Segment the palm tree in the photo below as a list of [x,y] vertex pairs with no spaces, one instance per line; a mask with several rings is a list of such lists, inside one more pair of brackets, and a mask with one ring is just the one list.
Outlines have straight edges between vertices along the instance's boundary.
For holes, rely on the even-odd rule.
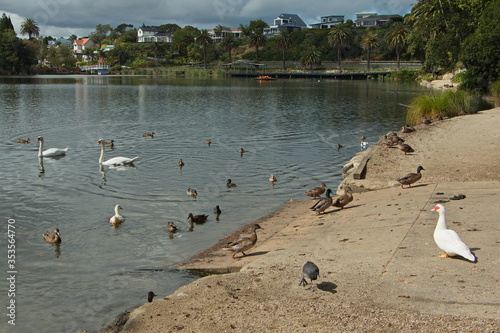
[[285,60],[286,56],[286,49],[291,46],[291,45],[293,41],[291,34],[286,30],[282,32],[281,33],[281,34],[276,37],[276,42],[278,46],[282,49],[282,53],[283,69],[284,71],[286,68]]
[[232,49],[234,49],[238,47],[238,43],[233,34],[232,33],[228,33],[223,39],[221,43],[221,47],[225,50],[228,51],[228,55],[229,63],[233,62],[232,61],[231,53]]
[[202,46],[203,50],[204,67],[206,70],[206,49],[209,43],[210,44],[212,41],[212,39],[209,34],[207,29],[203,29],[197,37],[196,39],[196,43],[201,46]]
[[219,24],[213,29],[215,36],[219,42],[221,41],[222,37],[222,33],[225,28],[225,27]]
[[367,52],[367,71],[370,71],[370,66],[371,50],[379,46],[379,40],[377,35],[373,32],[369,32],[361,41],[361,45]]
[[258,56],[259,46],[264,46],[267,40],[263,33],[262,29],[258,29],[258,30],[251,32],[249,36],[250,46],[255,46],[256,50],[256,60],[258,63]]
[[338,54],[338,66],[340,71],[342,71],[342,65],[341,61],[342,49],[349,45],[352,40],[353,36],[353,31],[349,25],[345,23],[341,23],[336,25],[332,28],[328,34],[328,42],[332,47],[337,48]]
[[321,64],[321,52],[317,50],[315,46],[310,46],[308,49],[301,58],[300,60],[302,64],[306,66],[310,66],[311,71],[312,70],[314,65],[318,65]]
[[23,21],[23,22],[21,26],[21,34],[26,35],[26,33],[29,37],[29,39],[31,39],[33,35],[34,37],[38,37],[40,33],[40,30],[38,25],[33,19],[27,18]]
[[395,22],[397,23],[392,24],[390,30],[386,36],[386,40],[389,47],[395,49],[397,57],[397,66],[398,72],[400,69],[400,55],[407,43],[407,37],[409,32],[404,25],[400,22]]

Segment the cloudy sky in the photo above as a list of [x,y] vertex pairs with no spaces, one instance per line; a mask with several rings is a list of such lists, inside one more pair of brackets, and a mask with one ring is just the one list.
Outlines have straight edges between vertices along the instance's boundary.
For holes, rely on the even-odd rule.
[[175,23],[182,27],[190,25],[200,28],[211,29],[218,25],[238,27],[240,23],[247,25],[251,20],[264,19],[269,25],[281,13],[298,14],[306,24],[318,23],[321,16],[332,15],[344,15],[346,20],[355,18],[355,13],[364,12],[375,12],[379,14],[398,14],[403,15],[410,12],[412,4],[418,0],[256,0],[115,0],[23,0],[19,1],[4,1],[0,8],[0,15],[4,12],[10,16],[18,35],[22,21],[26,18],[34,19],[39,25],[41,36],[66,37],[74,34],[80,37],[89,35],[98,24],[110,24],[113,28],[123,23],[131,24],[138,28],[141,24],[152,25],[159,25],[169,23]]

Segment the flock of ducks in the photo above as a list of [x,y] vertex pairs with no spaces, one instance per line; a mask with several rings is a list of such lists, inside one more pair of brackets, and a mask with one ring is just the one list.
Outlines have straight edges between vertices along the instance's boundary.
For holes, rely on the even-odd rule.
[[[439,212],[439,217],[434,234],[434,239],[438,247],[446,253],[442,257],[453,256],[460,256],[475,263],[476,258],[454,230],[447,229],[445,218],[445,208],[439,204],[433,210]],[[329,207],[338,207],[342,210],[346,206],[353,201],[352,189],[347,186],[341,188],[342,194],[335,197],[330,196],[332,192],[325,183],[321,183],[318,187],[314,187],[304,192],[305,195],[317,200],[310,209],[318,214],[325,214]],[[224,245],[223,250],[233,252],[232,258],[237,259],[236,254],[240,253],[245,257],[247,251],[254,247],[257,241],[257,235],[256,230],[263,228],[258,224],[253,224],[250,235],[241,236],[235,241]],[[101,145],[101,153],[99,159],[99,165],[114,166],[132,166],[139,157],[130,158],[119,156],[104,161],[105,147],[114,148],[115,140],[107,142],[102,138],[96,143]],[[405,143],[395,132],[389,136],[385,136],[385,144],[387,148],[397,146],[405,155],[415,151],[412,147]],[[309,261],[303,267],[302,271],[303,275],[299,285],[307,285],[306,277],[310,280],[312,290],[315,290],[311,283],[319,277],[319,269],[317,265]],[[43,137],[39,136],[36,140],[39,144],[38,157],[47,157],[64,156],[70,148],[51,148],[43,151]],[[406,184],[410,189],[422,176],[421,171],[426,169],[419,165],[415,173],[409,173],[397,179],[403,189]],[[54,233],[47,232],[42,235],[46,243],[58,244],[62,242],[60,230],[55,228]],[[120,213],[121,207],[118,203],[114,208],[114,215],[109,219],[109,223],[114,226],[118,226],[126,220]],[[204,214],[196,215],[189,213],[187,219],[189,223],[201,224],[207,222],[208,216]],[[166,229],[171,235],[179,229],[172,221],[168,221]],[[196,198],[198,194],[195,188],[187,188],[187,195]],[[409,133],[416,131],[413,127],[403,126],[400,132]],[[218,205],[214,209],[217,222],[222,211]],[[232,188],[237,186],[231,179],[227,179],[226,188]],[[16,140],[19,143],[30,143],[30,138]],[[278,179],[272,175],[268,179],[273,185]],[[367,144],[363,135],[360,148],[365,148]],[[154,137],[155,133],[143,133],[143,137]],[[180,169],[185,165],[181,158],[178,162]],[[208,138],[205,142],[209,147],[213,142]],[[242,155],[246,152],[242,147],[238,152]],[[337,144],[337,151],[342,148],[342,144]],[[148,296],[152,298],[154,294]]]

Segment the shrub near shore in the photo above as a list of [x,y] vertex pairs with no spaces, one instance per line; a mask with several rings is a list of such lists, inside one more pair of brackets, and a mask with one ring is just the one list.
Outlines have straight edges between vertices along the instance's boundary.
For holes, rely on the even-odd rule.
[[406,123],[413,125],[419,124],[423,116],[433,119],[438,115],[445,117],[454,117],[466,113],[475,113],[482,109],[482,99],[478,96],[472,95],[465,91],[446,91],[435,94],[428,94],[415,97],[411,102],[406,115]]

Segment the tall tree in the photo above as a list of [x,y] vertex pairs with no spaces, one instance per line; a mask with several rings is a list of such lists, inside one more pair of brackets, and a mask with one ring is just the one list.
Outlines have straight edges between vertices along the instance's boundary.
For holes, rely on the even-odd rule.
[[221,43],[221,47],[228,52],[228,58],[230,64],[232,61],[232,50],[237,48],[239,45],[236,39],[232,33],[228,33],[223,39]]
[[1,18],[0,19],[0,33],[6,30],[11,30],[15,32],[14,29],[14,27],[9,16],[8,18],[7,15],[4,13],[3,13]]
[[407,44],[407,39],[409,31],[402,22],[394,22],[390,27],[388,32],[386,36],[386,41],[389,47],[390,48],[396,51],[397,62],[397,66],[398,72],[400,69],[400,59],[401,53]]
[[203,29],[200,33],[196,38],[196,44],[202,46],[203,50],[203,55],[204,67],[206,70],[206,52],[207,47],[212,41],[212,39],[210,35],[209,34],[207,29]]
[[333,48],[337,48],[338,66],[340,71],[342,71],[342,49],[346,48],[352,41],[353,37],[353,31],[350,25],[346,23],[340,23],[331,28],[328,34],[328,42]]
[[23,21],[23,22],[21,26],[21,31],[20,29],[21,34],[25,35],[27,34],[30,40],[34,35],[34,37],[38,37],[40,33],[40,30],[38,25],[33,19],[27,18]]
[[367,54],[367,71],[371,71],[370,70],[371,50],[379,46],[380,43],[377,35],[375,32],[371,31],[362,38],[361,42],[361,46],[366,50]]
[[217,37],[219,41],[222,39],[222,33],[225,28],[225,27],[221,25],[217,25],[213,30],[215,35],[215,37]]
[[281,48],[282,52],[282,56],[283,68],[284,71],[286,68],[286,50],[292,45],[293,41],[292,35],[291,35],[289,31],[285,30],[280,33],[281,34],[276,37],[275,37],[277,45]]
[[255,47],[256,51],[256,59],[254,59],[258,62],[259,51],[259,47],[265,45],[267,40],[263,33],[263,29],[259,29],[252,31],[249,36],[249,39],[250,45]]

